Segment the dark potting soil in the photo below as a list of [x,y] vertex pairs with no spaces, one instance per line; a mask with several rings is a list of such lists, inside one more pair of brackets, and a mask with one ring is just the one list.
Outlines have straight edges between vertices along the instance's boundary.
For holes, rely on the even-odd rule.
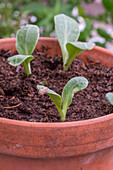
[[94,64],[88,57],[89,65],[84,63],[79,59],[75,59],[71,65],[68,71],[63,71],[62,64],[62,58],[60,55],[51,57],[52,56],[47,56],[47,49],[42,46],[42,50],[35,50],[34,55],[35,59],[31,62],[32,74],[27,78],[22,66],[17,69],[17,67],[13,67],[8,64],[7,58],[17,53],[15,52],[1,50],[0,55],[0,117],[18,120],[34,122],[60,122],[59,114],[54,104],[48,96],[47,94],[42,95],[38,95],[37,84],[44,85],[48,87],[61,95],[63,88],[68,81],[72,78],[78,76],[83,76],[87,78],[89,82],[88,86],[85,90],[77,92],[74,96],[72,102],[67,111],[66,121],[74,121],[83,120],[100,117],[108,114],[113,113],[113,107],[106,100],[104,95],[108,92],[113,91],[113,67],[108,68],[108,67],[103,65],[99,67],[99,63]]

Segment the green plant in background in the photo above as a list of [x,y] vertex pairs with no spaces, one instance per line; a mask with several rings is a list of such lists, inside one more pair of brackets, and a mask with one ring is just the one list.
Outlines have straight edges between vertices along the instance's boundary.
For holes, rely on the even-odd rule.
[[31,73],[30,61],[32,61],[34,57],[33,58],[32,54],[38,41],[39,35],[39,28],[37,26],[33,25],[25,25],[27,26],[22,26],[22,28],[17,31],[16,40],[16,48],[19,54],[20,55],[16,55],[8,58],[9,64],[13,66],[17,66],[21,64],[22,64],[25,70],[27,76],[29,76]]
[[54,16],[60,13],[63,13],[67,15],[72,16],[71,12],[73,8],[69,3],[64,4],[62,1],[63,0],[58,0],[50,1],[51,0],[47,1],[47,5],[42,4],[44,3],[38,2],[32,2],[28,4],[24,5],[24,6],[21,11],[21,13],[34,14],[32,15],[36,16],[37,20],[35,23],[36,24],[41,27],[42,27],[43,31],[41,34],[41,36],[50,36],[50,33],[53,32],[54,28],[54,21],[53,23]]
[[73,6],[77,6],[81,4],[82,0],[67,0],[67,4],[68,3]]
[[23,17],[22,14],[20,17],[20,12],[19,14],[20,8],[23,4],[24,5],[30,1],[32,0],[9,0],[11,1],[7,0],[1,0],[0,3],[0,38],[4,38],[8,37],[15,36],[15,33],[20,24],[21,21]]
[[72,101],[72,99],[74,95],[74,93],[84,89],[88,86],[88,80],[86,78],[82,77],[75,77],[73,78],[67,82],[67,83],[64,87],[62,93],[62,98],[60,95],[46,87],[41,85],[37,85],[38,91],[39,89],[39,94],[44,95],[42,94],[47,93],[51,99],[54,103],[59,113],[61,120],[61,121],[65,121],[66,115],[68,108],[70,105]]
[[85,41],[90,38],[92,37],[91,32],[93,29],[93,25],[91,20],[90,19],[86,19],[85,23],[86,25],[84,29],[80,34],[79,41]]
[[113,38],[106,32],[107,31],[101,28],[97,28],[97,32],[103,39],[104,37],[105,42],[104,43],[100,43],[96,42],[95,44],[104,48],[106,48],[106,43],[108,42],[112,42]]
[[0,4],[0,15],[1,13],[0,18],[0,38],[6,37],[10,37],[12,32],[13,34],[15,31],[15,25],[13,28],[12,24],[13,20],[12,22],[13,12],[14,9],[12,8],[12,4],[8,2],[7,4],[2,2]]
[[105,38],[106,41],[110,41],[111,42],[113,38],[103,29],[101,28],[97,28],[97,31],[100,36],[104,38]]
[[79,27],[76,21],[69,17],[63,14],[58,14],[60,15],[56,15],[54,19],[55,23],[55,28],[59,43],[61,47],[63,58],[63,69],[66,70],[67,70],[70,65],[75,57],[76,57],[82,52],[87,49],[87,50],[91,50],[94,46],[96,44],[92,43],[77,42],[78,39],[80,34]]
[[90,3],[95,1],[94,0],[85,0],[86,3]]
[[111,19],[113,23],[113,0],[102,0],[102,2],[106,10],[106,14],[108,14],[106,16],[110,18],[108,19]]
[[[16,29],[17,31],[18,27],[26,24],[34,24],[40,26],[40,35],[43,36],[51,36],[55,37],[54,28],[54,24],[53,20],[54,16],[59,14],[62,13],[67,15],[71,17],[79,22],[79,16],[84,19],[86,25],[84,30],[81,30],[81,35],[80,33],[79,41],[84,41],[84,43],[88,39],[92,37],[92,30],[98,31],[97,32],[98,34],[105,39],[105,42],[101,43],[97,42],[94,44],[104,47],[106,47],[106,43],[113,41],[105,36],[106,32],[105,30],[104,30],[100,32],[97,28],[97,30],[93,27],[92,20],[98,20],[99,22],[103,22],[112,24],[113,22],[113,9],[112,11],[113,5],[113,1],[111,0],[102,0],[102,2],[106,10],[105,13],[102,14],[97,17],[94,17],[86,14],[82,6],[82,2],[90,3],[94,1],[95,0],[66,0],[66,4],[63,0],[46,0],[42,1],[34,0],[5,0],[1,0],[0,3],[0,38],[13,37],[15,37]],[[78,9],[78,14],[73,16],[72,12],[74,8]],[[102,32],[103,36],[99,34]]]

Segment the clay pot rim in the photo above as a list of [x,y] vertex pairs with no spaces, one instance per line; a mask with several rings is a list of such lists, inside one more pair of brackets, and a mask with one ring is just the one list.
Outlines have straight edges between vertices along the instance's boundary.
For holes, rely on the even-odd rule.
[[[101,51],[107,53],[105,54],[109,53],[109,55],[113,55],[113,52],[107,49],[105,49],[101,47],[95,45],[94,49]],[[39,37],[39,40],[51,41],[55,40],[54,41],[58,42],[58,39],[57,38],[45,37]],[[3,43],[7,41],[7,42],[11,41],[14,42],[15,41],[16,43],[16,38],[3,38],[5,39],[0,39],[0,42],[4,42]]]
[[10,124],[19,126],[34,127],[50,127],[54,128],[57,127],[55,128],[60,127],[68,127],[79,126],[83,126],[92,124],[96,124],[107,121],[109,120],[109,121],[113,119],[113,113],[110,114],[105,116],[104,116],[92,119],[78,121],[68,122],[60,122],[50,123],[46,122],[48,123],[42,122],[33,122],[23,121],[15,120],[4,118],[0,118],[0,123],[6,124]]
[[105,116],[104,116],[92,119],[78,121],[68,122],[57,122],[53,123],[37,122],[31,122],[23,121],[15,120],[4,118],[0,118],[0,123],[4,123],[3,124],[5,123],[20,126],[18,125],[23,126],[32,127],[30,126],[39,127],[54,127],[52,128],[57,127],[55,128],[59,127],[63,127],[67,126],[65,127],[82,126],[87,125],[100,123],[105,121],[112,120],[113,118],[113,113],[110,114]]
[[[92,119],[78,121],[68,122],[58,122],[50,123],[46,122],[48,123],[42,122],[33,122],[23,121],[15,120],[4,118],[0,118],[0,123],[6,124],[6,123],[8,124],[17,125],[29,127],[33,126],[36,127],[54,127],[52,128],[57,127],[55,128],[60,127],[65,127],[78,126],[82,126],[87,125],[100,123],[108,120],[112,120],[113,118],[113,113],[111,113],[111,114],[96,118]],[[109,55],[113,55],[113,52],[98,46],[96,46],[93,48],[99,51],[101,51],[107,54],[108,53]],[[0,39],[0,43],[5,43],[6,41],[9,42],[16,42],[16,38],[3,38],[5,39]],[[45,37],[40,37],[39,40],[52,41],[53,41],[53,40],[57,42],[58,40],[57,38]]]

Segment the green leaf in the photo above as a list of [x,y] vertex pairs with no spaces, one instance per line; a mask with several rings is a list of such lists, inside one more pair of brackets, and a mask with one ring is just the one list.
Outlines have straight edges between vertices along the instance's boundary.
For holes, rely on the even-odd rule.
[[102,0],[104,6],[108,11],[112,12],[113,10],[113,0]]
[[22,28],[17,31],[16,39],[17,37],[16,42],[16,48],[19,54],[26,55],[31,55],[33,52],[37,43],[39,36],[39,28],[35,25],[31,25],[29,24],[25,26],[20,27]]
[[79,41],[85,42],[83,41],[85,41],[91,37],[92,37],[91,32],[93,29],[93,27],[92,20],[88,19],[86,19],[85,23],[86,21],[86,25],[85,28],[80,34]]
[[88,86],[88,80],[86,78],[82,77],[75,77],[73,78],[67,82],[67,83],[64,88],[62,93],[63,105],[63,112],[65,116],[67,111],[67,110],[72,101],[72,99],[74,95],[74,93],[84,89]]
[[98,46],[105,48],[106,48],[106,44],[105,43],[95,42],[95,45]]
[[73,7],[72,5],[67,3],[68,4],[63,4],[61,5],[60,12],[58,13],[62,13],[69,16],[70,17],[72,17],[72,14],[71,14]]
[[[61,110],[62,104],[62,99],[60,95],[53,91],[48,88],[47,91],[46,91],[49,96],[54,103],[58,110],[61,118],[62,120],[63,115],[62,108]],[[40,90],[44,88],[45,88],[45,86],[39,85],[37,85],[38,90]]]
[[29,62],[33,60],[35,58],[33,56],[29,55],[16,55],[8,58],[9,64],[13,66],[17,66],[21,64],[27,59]]
[[65,65],[67,61],[68,57],[68,53],[66,47],[67,42],[73,42],[78,40],[79,34],[80,34],[79,27],[76,21],[69,17],[63,14],[58,14],[60,15],[56,15],[54,18],[55,24],[55,28],[59,43],[61,47],[63,58],[63,64]]
[[51,23],[52,19],[53,20],[54,15],[52,11],[52,9],[50,13],[47,13],[49,14],[40,21],[38,23],[39,26],[43,26],[47,27],[48,24]]
[[70,42],[66,44],[66,47],[69,54],[69,57],[66,64],[65,69],[66,70],[67,70],[69,66],[72,62],[74,58],[78,56],[79,54],[85,50],[89,50],[93,49],[93,48],[95,44],[94,43],[90,43],[78,42]]
[[13,66],[17,66],[21,64],[24,66],[25,71],[28,77],[31,73],[30,62],[31,61],[35,58],[33,56],[29,55],[16,55],[8,58],[9,64]]
[[37,19],[42,19],[43,18],[48,14],[50,9],[49,8],[49,7],[44,5],[43,3],[39,2],[30,2],[28,5],[28,3],[25,5],[23,7],[20,11],[22,14],[25,13],[29,14],[33,14],[37,16],[39,18]]
[[106,41],[111,41],[112,39],[112,38],[106,31],[106,30],[99,28],[98,27],[97,31],[100,36],[106,39]]
[[61,6],[61,0],[57,0],[55,4],[54,12],[55,14],[59,14]]
[[107,93],[105,97],[106,97],[106,99],[109,103],[113,105],[113,93],[109,92],[110,93]]

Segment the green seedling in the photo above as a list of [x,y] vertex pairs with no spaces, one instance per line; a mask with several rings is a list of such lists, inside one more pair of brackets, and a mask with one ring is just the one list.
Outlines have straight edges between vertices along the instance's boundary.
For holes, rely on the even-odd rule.
[[79,37],[80,33],[79,27],[76,21],[69,17],[63,14],[59,14],[54,17],[55,25],[55,29],[60,46],[62,51],[63,59],[63,68],[64,70],[68,70],[68,68],[72,62],[74,58],[78,56],[79,54],[85,50],[91,50],[94,46],[95,45],[94,43],[78,42],[77,41]]
[[33,58],[32,54],[38,41],[39,35],[39,28],[37,26],[33,25],[29,25],[31,24],[24,26],[23,26],[17,31],[16,38],[16,48],[19,54],[8,58],[9,64],[13,66],[17,66],[21,64],[22,64],[25,70],[27,76],[29,76],[31,74],[31,70],[30,63],[33,59],[34,57]]
[[106,99],[109,103],[113,105],[113,93],[109,92],[110,93],[107,93],[105,97],[106,97]]
[[51,99],[54,103],[60,115],[61,121],[65,121],[65,119],[68,107],[69,107],[72,101],[72,99],[74,95],[74,93],[84,89],[88,86],[88,80],[86,78],[82,77],[75,77],[73,78],[67,82],[68,83],[64,86],[62,94],[62,98],[60,95],[46,87],[41,85],[37,85],[38,91],[39,89],[39,94],[43,95],[43,94],[47,93]]

